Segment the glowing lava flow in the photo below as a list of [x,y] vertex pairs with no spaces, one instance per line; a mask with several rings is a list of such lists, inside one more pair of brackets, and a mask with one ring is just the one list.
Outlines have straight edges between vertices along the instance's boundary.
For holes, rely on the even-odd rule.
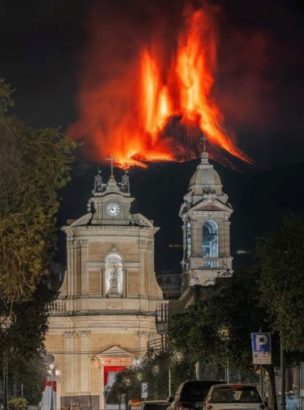
[[95,159],[104,159],[113,155],[117,164],[123,167],[128,167],[134,165],[145,166],[145,162],[178,160],[177,153],[183,153],[183,159],[193,158],[193,152],[176,137],[168,125],[174,118],[176,127],[183,126],[183,130],[195,127],[213,143],[246,162],[251,160],[235,146],[231,138],[222,126],[223,116],[211,97],[211,93],[214,82],[214,73],[216,66],[216,33],[213,20],[208,10],[200,9],[188,15],[184,29],[179,36],[177,49],[170,54],[171,64],[165,69],[156,54],[148,51],[155,48],[144,47],[138,55],[138,59],[128,70],[127,66],[122,75],[111,80],[108,84],[97,81],[95,86],[88,87],[88,81],[83,81],[80,93],[80,119],[69,129],[69,135],[73,138],[88,138],[93,146]]
[[185,35],[180,37],[180,44],[177,56],[177,73],[180,84],[181,95],[180,110],[185,120],[194,121],[198,121],[201,129],[208,139],[226,150],[233,155],[246,161],[249,159],[235,147],[227,133],[225,133],[220,124],[223,118],[217,106],[212,102],[210,97],[211,91],[214,81],[213,73],[216,65],[216,44],[215,31],[211,29],[209,20],[206,15],[200,10],[194,13],[191,17],[188,24],[188,29]]
[[167,87],[161,84],[156,63],[148,53],[147,51],[144,51],[142,57],[142,82],[143,98],[141,99],[142,103],[142,112],[144,116],[144,125],[146,132],[150,133],[152,137],[152,144],[156,142],[156,135],[164,126],[168,117],[170,116],[172,112],[169,99]]

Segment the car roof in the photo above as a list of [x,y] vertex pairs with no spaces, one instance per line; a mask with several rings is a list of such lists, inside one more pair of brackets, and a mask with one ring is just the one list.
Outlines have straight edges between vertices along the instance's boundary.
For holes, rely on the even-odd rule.
[[226,382],[219,380],[206,379],[206,380],[189,379],[181,383],[179,386],[180,387],[184,386],[184,385],[193,383],[194,384],[204,385],[205,384],[207,385],[211,383],[212,384],[221,384]]
[[159,404],[168,403],[168,401],[166,400],[146,400],[142,402],[145,403],[150,404],[154,404],[161,403]]
[[216,379],[188,379],[186,380],[182,383],[180,384],[184,384],[190,382],[202,383],[203,382],[217,382],[218,384],[225,383],[225,381],[223,381]]
[[244,383],[220,383],[212,386],[212,388],[222,387],[220,388],[226,387],[230,387],[234,388],[241,387],[258,387],[254,384]]

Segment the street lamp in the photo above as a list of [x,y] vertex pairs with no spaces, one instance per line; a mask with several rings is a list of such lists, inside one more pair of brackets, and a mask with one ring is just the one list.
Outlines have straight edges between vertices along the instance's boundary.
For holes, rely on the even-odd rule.
[[225,359],[225,379],[226,383],[229,383],[230,381],[229,360],[229,358],[227,348],[227,344],[230,338],[229,328],[227,326],[223,325],[218,330],[218,335],[223,343],[224,343]]
[[157,396],[157,377],[159,373],[160,368],[159,367],[156,363],[152,368],[152,372],[154,376],[154,397],[156,400]]
[[168,365],[168,398],[171,398],[172,396],[172,366],[173,368],[175,364],[179,364],[183,359],[183,353],[179,351],[174,351],[174,352],[172,356],[173,357],[169,356]]
[[56,368],[54,363],[51,363],[47,372],[48,374],[48,381],[47,386],[51,387],[50,396],[50,410],[56,410],[56,395],[57,387],[56,385],[58,376],[60,376],[61,372],[58,368]]

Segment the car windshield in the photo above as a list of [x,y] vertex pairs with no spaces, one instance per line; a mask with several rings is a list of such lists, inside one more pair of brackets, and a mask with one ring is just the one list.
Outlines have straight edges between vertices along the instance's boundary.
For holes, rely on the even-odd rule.
[[194,402],[203,401],[206,397],[209,390],[212,385],[219,383],[220,382],[212,381],[193,381],[185,384],[183,389],[181,393],[181,400],[186,402],[188,401],[190,402]]
[[244,403],[260,403],[261,399],[256,387],[252,386],[234,385],[229,386],[222,386],[214,388],[210,398],[210,402],[217,403],[231,403],[235,402]]

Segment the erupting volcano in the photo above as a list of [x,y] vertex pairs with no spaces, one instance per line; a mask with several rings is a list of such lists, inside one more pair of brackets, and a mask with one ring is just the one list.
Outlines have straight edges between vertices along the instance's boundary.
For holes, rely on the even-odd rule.
[[[246,162],[250,162],[249,158],[235,146],[231,136],[223,128],[223,116],[211,95],[217,60],[217,35],[213,16],[208,8],[202,8],[185,14],[184,25],[181,29],[174,49],[167,53],[165,63],[161,58],[160,46],[155,42],[143,45],[131,61],[126,60],[123,69],[114,62],[111,75],[98,74],[98,68],[102,72],[102,65],[108,63],[95,58],[84,71],[80,86],[79,99],[80,119],[70,127],[68,132],[71,138],[89,140],[95,160],[104,160],[112,155],[117,165],[126,168],[133,165],[145,166],[145,162],[158,161],[187,160],[196,156],[200,137],[204,136],[211,142]],[[98,48],[98,44],[95,44],[95,54]]]

